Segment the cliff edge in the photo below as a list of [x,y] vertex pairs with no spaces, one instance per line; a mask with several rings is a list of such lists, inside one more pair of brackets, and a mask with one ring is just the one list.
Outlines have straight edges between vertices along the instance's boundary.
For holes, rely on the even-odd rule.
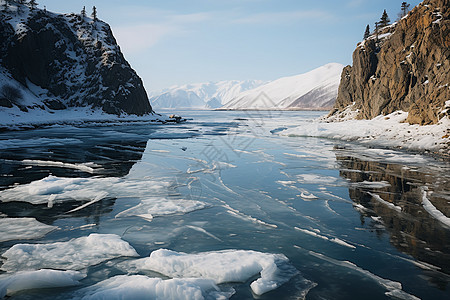
[[0,109],[17,107],[24,111],[40,109],[52,112],[72,107],[89,107],[102,110],[107,113],[119,115],[123,113],[138,115],[151,113],[152,109],[142,82],[140,78],[125,59],[118,46],[109,25],[102,21],[77,14],[58,14],[16,3],[12,3],[0,12]]
[[371,119],[377,116],[389,114],[398,110],[408,112],[407,122],[420,125],[435,124],[444,117],[449,115],[450,110],[446,108],[446,101],[450,100],[450,22],[449,18],[450,8],[450,0],[425,0],[411,11],[408,15],[392,25],[382,28],[377,36],[373,35],[359,44],[353,54],[353,66],[346,66],[343,70],[337,98],[334,107],[329,116],[337,116],[345,111],[352,111],[357,119]]

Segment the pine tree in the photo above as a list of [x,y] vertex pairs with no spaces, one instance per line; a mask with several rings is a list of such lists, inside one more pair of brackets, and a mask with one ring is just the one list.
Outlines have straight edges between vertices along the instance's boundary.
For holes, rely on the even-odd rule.
[[405,17],[408,14],[409,10],[410,4],[409,4],[406,2],[402,2],[401,7],[401,12],[402,10],[401,17]]
[[84,5],[83,8],[81,12],[82,17],[85,18],[86,16],[86,10]]
[[39,4],[34,0],[30,0],[30,2],[28,3],[31,10],[35,10],[33,9]]
[[379,25],[382,27],[389,25],[390,21],[390,20],[386,11],[385,9],[380,19]]
[[367,24],[366,29],[364,35],[364,39],[367,39],[370,35],[370,26],[368,25]]
[[93,6],[93,8],[92,15],[91,15],[95,22],[96,20],[97,22],[97,10],[95,6]]

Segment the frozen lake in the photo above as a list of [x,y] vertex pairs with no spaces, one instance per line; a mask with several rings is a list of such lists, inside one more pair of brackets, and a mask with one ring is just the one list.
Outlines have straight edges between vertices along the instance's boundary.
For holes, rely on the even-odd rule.
[[0,298],[7,293],[13,299],[117,299],[122,296],[128,299],[171,299],[391,299],[450,299],[450,163],[418,154],[366,147],[356,143],[306,137],[289,137],[277,135],[284,129],[304,124],[324,114],[320,112],[280,112],[180,111],[179,114],[190,119],[186,124],[154,125],[141,123],[94,124],[74,126],[51,126],[33,130],[0,132]]

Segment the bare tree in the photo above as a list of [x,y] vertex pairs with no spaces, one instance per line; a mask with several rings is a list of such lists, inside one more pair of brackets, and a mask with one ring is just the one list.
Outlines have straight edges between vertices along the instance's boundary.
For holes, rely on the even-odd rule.
[[6,84],[1,88],[0,93],[3,98],[8,100],[9,101],[13,104],[19,104],[20,100],[22,99],[22,95],[21,91],[17,88],[12,86],[13,85]]
[[406,2],[402,2],[401,7],[401,16],[402,18],[406,16],[409,13],[410,9],[409,11],[410,4],[409,4]]

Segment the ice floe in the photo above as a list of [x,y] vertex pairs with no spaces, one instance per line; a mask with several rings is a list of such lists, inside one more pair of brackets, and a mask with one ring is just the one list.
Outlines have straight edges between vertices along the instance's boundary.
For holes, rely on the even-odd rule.
[[100,168],[100,166],[93,163],[81,163],[77,164],[71,163],[67,163],[56,161],[31,160],[22,160],[22,164],[26,165],[39,166],[44,166],[55,167],[72,169],[76,169],[84,172],[91,173],[95,173],[95,170]]
[[59,227],[47,225],[37,221],[35,218],[0,218],[0,242],[12,240],[32,239],[36,239],[44,236],[48,233],[58,228]]
[[0,298],[13,295],[13,294],[21,291],[33,289],[54,288],[60,287],[75,286],[79,284],[79,280],[83,279],[86,275],[80,272],[70,270],[64,271],[48,269],[41,269],[43,270],[29,271],[22,271],[12,274],[0,274]]
[[32,204],[43,204],[61,202],[70,200],[81,201],[98,201],[106,197],[118,197],[122,196],[127,197],[136,196],[136,197],[154,194],[159,191],[164,190],[169,184],[161,180],[151,180],[149,179],[135,180],[126,177],[122,178],[111,177],[107,178],[100,177],[82,178],[74,178],[58,177],[51,175],[40,180],[34,181],[28,184],[20,185],[0,192],[0,201],[4,202],[13,201],[19,201],[28,202]]
[[374,182],[372,181],[363,181],[361,182],[355,182],[350,184],[350,186],[354,187],[363,188],[367,188],[378,189],[382,188],[389,187],[391,186],[389,182],[385,181]]
[[82,289],[76,293],[74,299],[95,300],[106,299],[110,300],[131,299],[147,299],[151,300],[156,299],[198,300],[207,299],[227,299],[233,295],[234,290],[222,292],[216,285],[213,280],[207,279],[190,278],[184,279],[169,279],[165,280],[158,278],[151,278],[141,275],[120,275],[108,279],[86,288]]
[[214,283],[219,284],[229,282],[243,282],[260,273],[260,277],[249,285],[255,294],[260,295],[277,288],[288,281],[299,272],[290,264],[288,259],[282,254],[275,254],[265,253],[248,250],[228,250],[188,254],[164,249],[160,249],[151,253],[150,257],[137,260],[131,263],[137,270],[150,270],[158,272],[166,276],[174,278],[194,278],[211,279]]
[[340,239],[335,237],[331,237],[331,238],[317,232],[309,230],[296,227],[293,227],[297,230],[309,235],[325,240],[350,248],[354,249],[356,248],[355,246],[344,241]]
[[0,269],[7,272],[26,270],[34,270],[46,268],[73,270],[80,270],[92,265],[95,265],[107,260],[122,256],[138,256],[137,252],[127,242],[122,240],[118,235],[112,234],[99,234],[93,233],[88,236],[73,239],[66,242],[60,242],[45,244],[17,244],[13,246],[1,255],[7,259]]
[[206,204],[202,202],[193,200],[188,200],[176,199],[171,200],[164,198],[153,198],[149,199],[142,200],[140,204],[117,214],[115,217],[139,216],[147,220],[152,220],[156,216],[161,216],[182,213],[186,213],[205,208]]

